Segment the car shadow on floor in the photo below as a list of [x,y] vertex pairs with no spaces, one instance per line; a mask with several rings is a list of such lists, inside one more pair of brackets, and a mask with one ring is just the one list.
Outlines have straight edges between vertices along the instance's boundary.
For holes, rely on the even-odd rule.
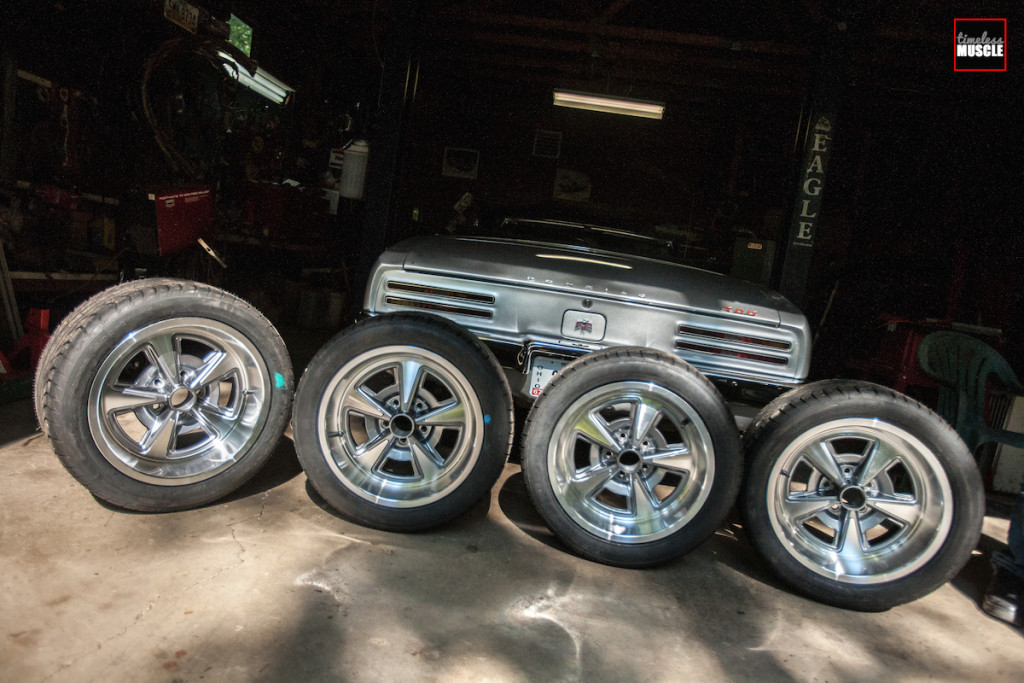
[[571,553],[549,529],[542,518],[533,505],[526,487],[524,475],[519,471],[507,478],[498,493],[498,503],[501,511],[508,520],[530,537],[550,547],[567,553]]
[[261,469],[247,482],[233,493],[218,501],[218,503],[228,502],[267,492],[284,484],[302,473],[302,469],[297,457],[293,443],[290,438],[281,438],[271,456]]
[[[715,561],[769,588],[793,594],[797,594],[765,567],[745,534],[741,513],[734,508],[716,532],[692,552],[712,555]],[[568,553],[572,554],[547,527],[531,502],[522,473],[518,472],[506,479],[497,497],[502,513],[525,534],[550,547]],[[978,548],[962,570],[950,582],[952,586],[980,607],[991,572],[990,558],[992,553],[1006,545],[987,536],[982,536]],[[672,562],[686,561],[684,557]]]
[[[266,463],[250,480],[231,493],[194,509],[204,509],[229,503],[265,493],[283,485],[302,473],[291,439],[282,438]],[[130,510],[93,496],[97,503],[108,510],[123,514],[153,515],[158,513]]]
[[[712,555],[715,559],[731,569],[768,586],[781,590],[787,590],[784,585],[762,567],[743,531],[739,512],[734,509],[715,533],[692,552]],[[550,530],[532,504],[522,472],[517,472],[506,479],[498,494],[499,506],[504,516],[524,533],[541,543],[565,553],[573,554]],[[685,556],[670,563],[683,560]]]
[[[471,508],[454,519],[443,524],[419,531],[405,532],[396,532],[404,535],[413,534],[425,534],[436,533],[440,530],[455,530],[470,526],[486,518],[490,504],[490,492],[475,503]],[[320,494],[307,479],[305,486],[307,495],[320,509],[334,517],[345,522],[360,526],[366,525],[331,506]]]

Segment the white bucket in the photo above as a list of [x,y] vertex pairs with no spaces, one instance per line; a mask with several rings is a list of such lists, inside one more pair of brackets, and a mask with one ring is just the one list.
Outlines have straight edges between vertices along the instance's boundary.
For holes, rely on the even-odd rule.
[[356,140],[345,150],[340,185],[340,193],[342,197],[353,199],[362,199],[364,194],[369,147],[368,141],[363,140]]

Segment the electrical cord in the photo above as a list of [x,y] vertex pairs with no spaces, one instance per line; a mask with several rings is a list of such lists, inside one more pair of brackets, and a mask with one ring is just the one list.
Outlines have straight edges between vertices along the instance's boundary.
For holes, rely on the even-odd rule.
[[175,171],[184,173],[195,179],[201,179],[202,175],[200,168],[183,154],[174,143],[170,132],[161,125],[154,111],[150,96],[150,84],[155,71],[171,57],[180,57],[187,54],[196,54],[208,61],[215,69],[221,70],[226,61],[217,53],[226,53],[234,59],[236,64],[233,68],[237,71],[239,65],[252,74],[257,70],[257,64],[232,45],[218,38],[192,38],[176,37],[162,43],[145,61],[140,85],[141,107],[146,121],[153,132],[156,143]]
[[194,178],[199,178],[199,170],[175,146],[169,134],[162,129],[153,111],[149,90],[150,80],[156,68],[160,65],[169,57],[182,49],[184,41],[181,37],[168,40],[159,46],[156,51],[149,56],[144,64],[140,87],[142,111],[146,120],[153,132],[155,141],[160,149],[176,171],[184,172]]

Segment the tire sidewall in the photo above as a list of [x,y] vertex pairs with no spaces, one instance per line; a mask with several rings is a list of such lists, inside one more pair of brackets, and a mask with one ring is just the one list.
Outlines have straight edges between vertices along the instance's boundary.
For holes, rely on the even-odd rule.
[[[507,459],[512,429],[511,393],[497,363],[483,345],[465,331],[446,320],[427,315],[391,314],[368,319],[340,333],[327,343],[310,363],[300,380],[293,411],[294,438],[299,459],[312,486],[333,509],[362,524],[391,531],[415,531],[442,524],[465,512],[490,490],[499,476]],[[374,504],[346,488],[329,462],[320,442],[320,409],[324,396],[335,376],[350,360],[379,348],[397,344],[418,348],[448,360],[465,379],[479,402],[483,416],[481,448],[476,462],[461,482],[443,497],[420,506],[400,508]]]
[[[567,366],[546,388],[531,410],[528,429],[523,440],[523,468],[528,490],[535,506],[555,533],[572,549],[588,559],[623,567],[644,567],[664,562],[691,551],[717,529],[736,501],[742,469],[741,451],[735,422],[717,390],[703,375],[675,358],[649,349],[612,349],[586,356]],[[579,525],[558,502],[549,480],[548,447],[556,437],[554,430],[565,410],[583,396],[597,387],[623,381],[653,382],[664,386],[686,401],[700,417],[711,436],[715,467],[710,493],[699,511],[685,526],[663,538],[643,543],[622,543],[598,538]]]
[[[861,383],[813,384],[798,390],[801,395],[782,396],[763,411],[773,416],[769,422],[755,421],[758,425],[744,442],[749,465],[741,505],[749,534],[757,550],[779,576],[800,592],[822,602],[846,608],[877,612],[922,597],[950,579],[966,562],[979,537],[984,510],[983,489],[977,469],[961,439],[939,416],[918,403],[882,387]],[[872,584],[844,583],[821,575],[806,567],[788,552],[775,531],[769,514],[774,486],[771,476],[777,460],[790,444],[817,425],[846,418],[876,419],[899,428],[917,438],[937,460],[950,487],[953,509],[953,518],[946,539],[926,564],[910,574],[891,581]],[[790,411],[778,411],[786,402],[795,405]]]

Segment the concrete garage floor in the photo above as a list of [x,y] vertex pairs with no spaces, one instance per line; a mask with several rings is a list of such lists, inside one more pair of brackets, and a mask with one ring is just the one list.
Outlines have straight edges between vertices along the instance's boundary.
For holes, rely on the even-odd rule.
[[916,680],[1019,680],[1024,669],[1024,633],[987,617],[977,606],[988,578],[987,554],[1005,541],[1006,518],[988,517],[981,549],[955,581],[922,600],[876,615],[838,610],[792,595],[761,567],[737,522],[730,523],[695,552],[668,566],[644,571],[614,569],[578,559],[559,547],[530,506],[518,465],[509,465],[490,497],[456,522],[426,534],[399,535],[373,531],[339,519],[307,487],[287,438],[259,477],[227,500],[200,510],[160,515],[133,514],[104,507],[64,472],[34,422],[30,400],[0,407],[0,681],[119,681],[434,680],[443,681]]

